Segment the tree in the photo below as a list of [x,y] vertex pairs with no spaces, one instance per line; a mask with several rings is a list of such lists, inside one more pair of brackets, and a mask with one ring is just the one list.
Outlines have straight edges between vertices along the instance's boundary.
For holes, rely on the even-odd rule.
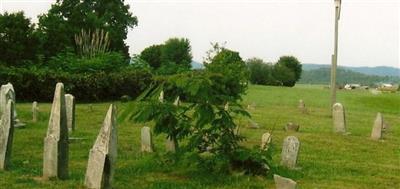
[[75,49],[75,45],[74,36],[83,30],[88,31],[93,31],[97,29],[101,29],[109,33],[110,43],[109,49],[112,51],[119,51],[128,57],[128,47],[124,41],[127,37],[128,28],[132,28],[137,25],[137,18],[129,12],[129,5],[125,5],[123,0],[105,0],[101,1],[85,0],[58,0],[52,6],[48,13],[40,16],[39,19],[39,30],[42,34],[43,44],[46,50],[44,53],[46,57],[50,57],[68,48]]
[[188,39],[184,38],[171,38],[166,41],[161,49],[161,61],[163,64],[166,63],[173,63],[180,66],[181,67],[189,69],[191,68],[192,57],[191,50],[190,42]]
[[247,88],[248,81],[249,77],[249,72],[244,61],[243,61],[238,52],[233,51],[225,48],[213,45],[213,48],[216,53],[209,53],[211,54],[215,54],[215,56],[208,58],[209,62],[204,62],[207,71],[212,73],[224,75],[220,80],[214,81],[220,83],[221,88],[219,89],[221,93],[228,94],[228,96],[236,97],[240,97],[244,93]]
[[273,74],[273,65],[268,63],[265,63],[262,59],[256,58],[251,58],[246,61],[247,66],[250,72],[250,82],[253,84],[268,85],[272,85],[276,83],[274,78],[272,74]]
[[163,45],[152,45],[152,46],[145,48],[140,54],[140,58],[148,63],[152,68],[157,69],[161,66],[162,62],[161,61],[161,56]]
[[8,66],[19,66],[24,64],[28,61],[33,61],[36,57],[38,39],[34,32],[34,26],[27,17],[26,18],[23,12],[11,13],[4,12],[6,13],[0,15],[0,62],[2,62]]
[[300,79],[302,71],[302,66],[301,64],[296,57],[292,56],[281,56],[276,64],[283,65],[288,68],[294,73],[295,81],[298,81]]
[[285,86],[293,87],[295,85],[296,81],[296,76],[294,72],[289,68],[282,64],[275,64],[274,67],[273,77],[277,80],[278,84],[278,85]]

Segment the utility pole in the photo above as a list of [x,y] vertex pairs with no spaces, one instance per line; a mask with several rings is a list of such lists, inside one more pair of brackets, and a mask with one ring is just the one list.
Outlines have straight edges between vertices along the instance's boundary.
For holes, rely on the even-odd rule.
[[336,73],[337,67],[338,47],[338,23],[340,18],[341,4],[341,0],[334,0],[335,6],[335,24],[334,43],[334,53],[331,58],[332,63],[331,70],[331,86],[330,84],[331,92],[331,109],[333,106],[336,102]]

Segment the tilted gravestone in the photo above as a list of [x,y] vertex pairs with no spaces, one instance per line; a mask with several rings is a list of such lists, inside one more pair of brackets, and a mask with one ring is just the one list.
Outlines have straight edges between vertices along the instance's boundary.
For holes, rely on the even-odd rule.
[[380,140],[382,137],[382,130],[384,126],[382,114],[381,113],[377,113],[376,119],[375,119],[373,127],[371,134],[371,138],[374,140]]
[[300,143],[296,136],[289,136],[284,139],[284,140],[281,157],[281,165],[288,168],[292,169],[296,167],[298,156],[300,145]]
[[261,150],[268,150],[269,146],[269,144],[270,144],[272,140],[272,136],[271,134],[267,132],[268,133],[264,133],[262,136],[261,144],[260,148],[261,146]]
[[0,123],[0,170],[8,170],[11,163],[11,156],[13,139],[14,125],[13,127],[14,121],[13,122],[14,106],[14,102],[11,100],[9,100],[3,112]]
[[14,127],[23,127],[26,125],[23,123],[19,121],[21,120],[17,119],[17,114],[15,106],[16,99],[15,96],[15,91],[12,84],[10,83],[1,86],[0,95],[0,117],[5,110],[8,100],[12,100],[14,103],[14,111],[13,115]]
[[[171,152],[175,153],[178,148],[178,142],[177,140],[170,137],[167,137],[165,143],[165,147],[167,152]],[[180,104],[180,97],[178,96],[175,100],[173,104],[176,106],[179,106]]]
[[90,149],[88,164],[86,172],[85,181],[85,186],[88,188],[93,188],[97,189],[104,188],[111,188],[112,184],[115,166],[117,155],[117,128],[116,113],[116,109],[114,105],[110,105],[106,116],[104,120],[103,125],[91,150]]
[[48,127],[47,134],[44,140],[43,170],[43,178],[49,178],[56,177],[62,179],[66,179],[68,176],[68,153],[69,149],[68,144],[68,131],[67,124],[65,103],[64,86],[62,83],[57,83],[55,91],[50,117]]
[[296,189],[297,187],[297,183],[294,181],[288,178],[282,177],[278,175],[274,174],[274,178],[276,189]]
[[66,106],[67,122],[67,126],[69,131],[74,131],[75,129],[75,100],[74,96],[70,94],[66,94],[65,97]]
[[152,152],[154,151],[153,147],[153,143],[151,130],[150,127],[144,126],[141,130],[141,151],[144,152]]
[[38,113],[39,107],[38,109],[38,104],[35,100],[32,104],[32,120],[33,122],[37,122],[38,120]]
[[333,129],[335,133],[346,133],[346,123],[345,110],[342,104],[340,103],[335,103],[332,108],[333,125]]

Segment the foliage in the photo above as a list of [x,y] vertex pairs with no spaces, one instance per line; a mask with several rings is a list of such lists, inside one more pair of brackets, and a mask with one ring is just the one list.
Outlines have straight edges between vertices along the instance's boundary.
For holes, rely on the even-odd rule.
[[163,44],[157,45],[153,45],[144,49],[140,54],[140,58],[145,61],[154,69],[156,74],[161,75],[170,75],[187,71],[189,71],[191,67],[192,58],[190,42],[187,38],[170,38]]
[[103,53],[99,53],[94,57],[88,57],[84,56],[84,57],[79,56],[74,53],[66,51],[68,52],[63,52],[58,54],[50,59],[43,67],[47,67],[47,68],[52,70],[73,73],[92,73],[101,71],[104,72],[113,72],[118,71],[128,66],[129,62],[125,60],[125,59],[121,53],[113,52]]
[[192,58],[190,42],[188,39],[184,38],[169,38],[164,44],[161,49],[162,53],[161,54],[161,61],[164,63],[173,63],[189,70],[191,67]]
[[103,30],[109,34],[110,44],[110,50],[121,52],[126,57],[128,57],[128,46],[123,42],[127,37],[128,28],[132,28],[137,25],[137,19],[129,10],[129,5],[124,4],[124,0],[104,1],[78,0],[58,0],[52,6],[48,13],[40,16],[39,19],[39,29],[44,48],[46,47],[43,52],[46,58],[53,56],[63,51],[67,48],[76,49],[74,40],[74,36],[82,30],[89,31],[87,30],[95,31],[96,29]]
[[66,91],[74,95],[78,101],[92,101],[117,100],[124,95],[135,97],[139,95],[151,81],[151,74],[145,70],[128,68],[129,67],[112,72],[107,72],[100,70],[93,72],[78,73],[68,72],[60,70],[56,70],[31,67],[29,68],[0,67],[0,83],[3,84],[10,82],[13,84],[16,91],[17,99],[27,101],[51,101],[54,91],[54,87],[57,82],[63,82],[65,87]]
[[217,86],[221,93],[226,94],[236,99],[246,92],[249,77],[249,73],[248,69],[246,65],[240,56],[239,53],[225,48],[224,47],[220,48],[217,44],[217,46],[213,46],[215,56],[209,58],[205,63],[206,70],[211,73],[218,74],[222,75],[224,77],[219,77],[214,80],[216,83],[220,84]]
[[109,34],[103,30],[101,29],[102,30],[97,29],[93,31],[90,30],[86,31],[82,29],[80,33],[75,35],[75,42],[77,51],[81,56],[92,57],[100,53],[104,53],[108,51],[109,46],[110,42]]
[[145,48],[140,54],[140,58],[148,63],[152,68],[157,69],[161,66],[162,63],[161,58],[162,49],[163,45],[152,45],[152,46]]
[[299,61],[295,57],[291,56],[282,56],[276,64],[269,63],[265,63],[262,59],[256,58],[248,59],[246,62],[248,67],[250,71],[250,82],[254,84],[269,85],[282,86],[286,86],[293,87],[300,77],[301,77],[302,67]]
[[[344,85],[350,83],[355,83],[363,85],[375,86],[379,83],[400,83],[400,77],[388,76],[382,76],[368,75],[348,70],[341,68],[337,68],[337,83],[340,85]],[[330,68],[321,68],[318,69],[303,71],[302,77],[299,81],[299,83],[316,84],[330,84]]]
[[278,61],[277,64],[278,65],[282,65],[286,67],[291,70],[294,74],[294,78],[296,82],[297,81],[301,78],[302,69],[302,66],[300,62],[296,57],[292,56],[281,56]]
[[11,13],[4,12],[6,13],[0,15],[0,61],[3,65],[12,66],[19,66],[23,65],[30,64],[37,58],[36,54],[38,50],[38,38],[34,30],[34,26],[27,17],[26,18],[23,12]]

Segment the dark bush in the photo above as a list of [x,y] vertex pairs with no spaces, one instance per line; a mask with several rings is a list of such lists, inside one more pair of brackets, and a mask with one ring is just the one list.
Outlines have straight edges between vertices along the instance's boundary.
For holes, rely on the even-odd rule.
[[66,92],[74,95],[78,101],[94,101],[117,100],[123,95],[128,95],[134,97],[138,96],[152,80],[151,74],[145,70],[127,67],[118,71],[106,73],[107,72],[102,71],[86,73],[70,73],[62,71],[56,71],[44,68],[38,69],[33,67],[31,68],[22,68],[0,67],[0,84],[4,84],[8,82],[12,83],[16,92],[16,98],[20,101],[51,101],[53,97],[55,86],[57,82],[63,82],[65,87]]

